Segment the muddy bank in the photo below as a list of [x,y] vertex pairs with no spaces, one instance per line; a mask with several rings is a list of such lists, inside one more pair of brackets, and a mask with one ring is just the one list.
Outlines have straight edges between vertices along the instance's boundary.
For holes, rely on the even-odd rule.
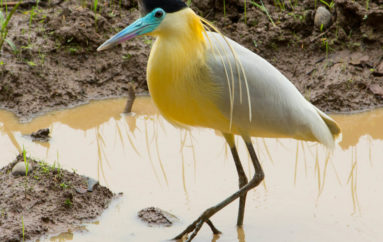
[[0,58],[0,82],[0,106],[14,112],[21,118],[27,119],[32,115],[54,109],[63,108],[86,102],[92,99],[98,99],[110,97],[127,96],[129,88],[134,88],[138,94],[147,90],[144,72],[148,55],[148,43],[140,39],[134,40],[133,44],[124,48],[119,47],[107,52],[98,53],[95,49],[113,33],[121,29],[128,23],[138,17],[138,12],[129,10],[137,4],[124,1],[120,5],[111,1],[100,1],[99,11],[95,13],[91,8],[93,1],[83,1],[84,5],[77,1],[66,1],[58,5],[35,8],[21,9],[12,17],[8,39],[15,44],[15,49],[6,43]]
[[[72,172],[61,169],[58,164],[52,166],[44,162],[41,162],[26,158],[28,165],[28,172],[26,177],[23,155],[19,155],[16,160],[0,170],[0,241],[11,241],[34,240],[44,235],[49,234],[68,231],[68,229],[74,229],[83,222],[88,221],[95,218],[101,214],[103,210],[107,208],[114,195],[110,190],[93,182],[84,177]],[[15,165],[23,168],[18,170]],[[24,176],[19,174],[24,172]]]
[[[324,4],[319,1],[278,1],[264,0],[264,9],[247,1],[245,14],[244,2],[236,0],[221,1],[205,0],[195,0],[191,5],[195,11],[215,24],[228,36],[267,59],[285,74],[311,102],[325,111],[344,112],[368,109],[383,105],[383,0],[370,0],[368,7],[365,1],[337,0]],[[16,115],[25,120],[36,114],[53,109],[63,108],[96,99],[128,95],[130,89],[134,89],[138,94],[147,90],[145,74],[146,63],[153,40],[148,37],[136,38],[123,45],[104,52],[96,52],[96,48],[109,37],[136,19],[139,15],[136,1],[128,1],[100,1],[96,12],[93,8],[93,1],[70,1],[33,8],[20,9],[12,19],[8,39],[14,43],[15,49],[5,43],[0,59],[0,106],[13,111]],[[314,24],[315,12],[318,6],[324,6],[330,14],[330,21],[328,26],[321,28]],[[270,17],[265,13],[266,8]]]
[[[288,77],[307,99],[323,110],[331,112],[345,112],[369,109],[383,105],[383,0],[371,0],[367,9],[366,1],[338,0],[328,1],[329,7],[319,1],[306,0],[302,1],[281,1],[267,0],[263,1],[270,17],[258,7],[248,2],[245,19],[243,1],[226,0],[225,15],[221,1],[199,1],[195,2],[197,12],[211,20],[228,36],[265,58],[279,69],[282,73]],[[331,15],[330,23],[327,28],[319,28],[314,25],[315,10],[320,6],[325,7]]]

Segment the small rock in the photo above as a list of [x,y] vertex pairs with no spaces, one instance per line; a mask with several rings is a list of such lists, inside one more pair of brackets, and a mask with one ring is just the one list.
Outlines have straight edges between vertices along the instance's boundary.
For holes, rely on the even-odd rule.
[[83,194],[87,192],[87,189],[86,189],[82,187],[75,187],[75,191],[80,194]]
[[34,142],[35,141],[48,142],[50,138],[49,134],[50,132],[51,131],[47,128],[43,129],[41,129],[31,134],[31,136]]
[[377,67],[373,73],[375,76],[383,76],[383,60]]
[[[24,162],[18,162],[12,169],[12,175],[17,176],[25,176],[26,174],[26,166]],[[28,169],[28,173],[29,173],[33,170],[33,166],[30,164],[29,163]]]
[[177,217],[159,208],[152,207],[148,207],[148,208],[143,209],[138,212],[138,217],[144,222],[150,226],[155,225],[170,227],[174,222],[178,221]]
[[88,186],[87,191],[90,192],[92,192],[95,186],[99,184],[100,183],[96,180],[92,178],[88,177],[87,179],[89,180],[87,180]]
[[331,23],[331,14],[325,7],[321,6],[317,8],[314,19],[314,23],[317,28],[320,29],[323,24],[323,30],[329,27]]
[[351,58],[350,64],[355,66],[366,67],[372,67],[372,65],[370,63],[370,57],[367,55],[363,55],[359,53],[352,55]]
[[383,87],[382,87],[377,84],[373,84],[369,86],[369,88],[373,94],[378,95],[382,97],[383,97]]

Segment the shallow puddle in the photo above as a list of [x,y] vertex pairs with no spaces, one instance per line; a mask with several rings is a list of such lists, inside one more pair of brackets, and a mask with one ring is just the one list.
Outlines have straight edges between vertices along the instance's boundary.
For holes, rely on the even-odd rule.
[[[115,200],[97,221],[87,223],[77,233],[69,231],[40,241],[162,241],[172,238],[197,217],[203,210],[225,198],[238,189],[238,180],[233,161],[223,138],[212,130],[195,128],[188,131],[175,128],[164,120],[156,111],[148,97],[137,98],[133,107],[134,115],[122,115],[126,99],[98,101],[73,109],[51,113],[34,119],[31,123],[20,124],[11,113],[0,111],[0,168],[14,159],[19,150],[24,146],[28,154],[36,158],[59,163],[66,169],[97,178],[115,192],[124,192],[122,198]],[[337,145],[333,155],[328,158],[325,149],[320,145],[288,139],[265,139],[257,138],[253,140],[266,174],[265,182],[248,194],[243,230],[236,227],[237,201],[211,218],[223,234],[219,236],[213,236],[207,226],[203,227],[195,241],[344,241],[383,241],[383,212],[381,208],[383,201],[383,109],[354,115],[333,115],[343,129],[343,141]],[[159,207],[178,216],[180,222],[169,228],[148,227],[137,219],[137,211],[148,206]],[[47,127],[51,130],[52,139],[48,144],[32,142],[25,134]],[[239,149],[247,175],[251,176],[253,171],[243,143],[238,139]]]

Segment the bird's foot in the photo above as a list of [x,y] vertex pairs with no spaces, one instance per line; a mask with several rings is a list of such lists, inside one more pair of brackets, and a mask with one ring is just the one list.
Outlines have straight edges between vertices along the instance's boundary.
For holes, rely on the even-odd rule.
[[203,224],[203,223],[207,223],[211,229],[214,234],[219,234],[221,233],[214,225],[211,221],[210,218],[216,211],[215,212],[213,208],[209,208],[211,209],[208,209],[201,215],[191,224],[182,232],[173,239],[175,240],[179,240],[191,233],[190,237],[188,238],[187,238],[186,242],[190,242],[197,234],[201,228]]

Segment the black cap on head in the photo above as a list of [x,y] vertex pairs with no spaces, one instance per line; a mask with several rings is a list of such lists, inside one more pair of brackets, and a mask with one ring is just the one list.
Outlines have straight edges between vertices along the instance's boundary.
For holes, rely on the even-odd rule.
[[147,14],[156,8],[161,8],[167,13],[172,13],[180,10],[187,7],[187,5],[181,0],[138,0],[139,5],[140,7],[140,11],[143,16]]

